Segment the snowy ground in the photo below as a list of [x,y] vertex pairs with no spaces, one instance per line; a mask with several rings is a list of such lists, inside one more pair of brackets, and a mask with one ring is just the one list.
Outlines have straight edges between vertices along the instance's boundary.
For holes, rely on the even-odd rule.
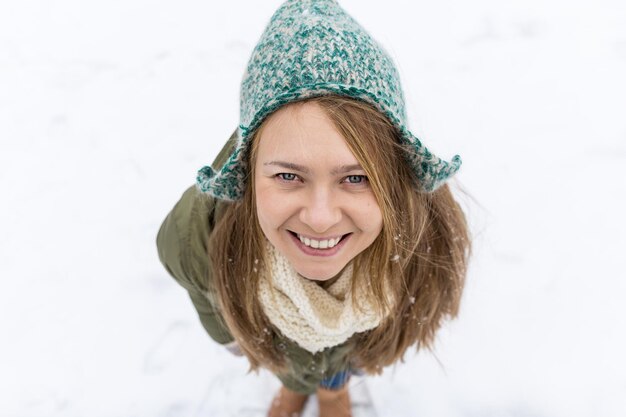
[[[154,242],[159,224],[202,165],[211,161],[238,121],[238,86],[248,55],[279,0],[230,2],[118,0],[104,2],[28,0],[0,2],[0,417],[58,416],[244,416],[250,408],[266,406],[277,383],[269,374],[247,375],[245,363],[223,351],[205,335],[186,296],[158,263]],[[459,152],[465,161],[457,180],[471,197],[461,196],[473,225],[475,252],[460,318],[442,330],[435,354],[409,355],[405,363],[366,381],[382,416],[461,417],[619,417],[626,415],[626,267],[626,174],[626,4],[623,0],[571,1],[544,0],[415,2],[347,0],[341,2],[395,57],[403,77],[412,127],[436,153],[447,158]]]

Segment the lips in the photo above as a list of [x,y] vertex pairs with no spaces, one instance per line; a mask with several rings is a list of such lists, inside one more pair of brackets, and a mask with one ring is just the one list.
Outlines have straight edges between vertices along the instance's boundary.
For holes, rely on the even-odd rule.
[[314,238],[299,234],[292,231],[289,231],[290,236],[298,248],[307,255],[318,256],[331,256],[337,253],[345,244],[351,235],[353,233],[325,238]]

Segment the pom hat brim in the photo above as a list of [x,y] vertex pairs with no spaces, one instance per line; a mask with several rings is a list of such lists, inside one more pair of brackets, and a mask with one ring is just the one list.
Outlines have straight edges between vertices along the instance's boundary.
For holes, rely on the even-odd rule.
[[[252,127],[239,126],[237,134],[237,143],[234,150],[223,166],[219,170],[215,170],[210,166],[205,166],[198,171],[197,184],[199,190],[216,198],[229,201],[235,201],[241,199],[243,195],[248,172],[246,151],[256,130],[266,117],[284,105],[292,102],[327,94],[336,94],[360,99],[376,106],[375,102],[367,92],[360,92],[353,87],[331,88],[318,86],[314,91],[309,86],[306,92],[292,92],[276,98],[274,102],[268,104],[265,112]],[[449,161],[443,160],[428,150],[417,137],[407,129],[399,128],[400,138],[406,151],[405,157],[417,180],[415,187],[419,192],[431,192],[436,190],[458,171],[462,163],[461,157],[457,154]],[[398,125],[388,113],[387,115],[394,125]]]

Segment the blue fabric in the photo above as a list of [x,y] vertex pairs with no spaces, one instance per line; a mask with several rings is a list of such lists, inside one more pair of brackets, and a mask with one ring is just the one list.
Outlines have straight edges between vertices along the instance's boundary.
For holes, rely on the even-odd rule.
[[351,371],[343,371],[324,379],[320,383],[320,387],[331,390],[337,390],[342,388],[348,381],[351,375]]

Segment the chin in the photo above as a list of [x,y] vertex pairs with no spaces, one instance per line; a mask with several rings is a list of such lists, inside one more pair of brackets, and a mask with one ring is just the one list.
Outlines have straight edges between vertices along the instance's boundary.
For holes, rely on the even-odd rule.
[[332,279],[343,271],[343,267],[338,270],[332,270],[326,271],[314,270],[300,269],[296,268],[296,272],[300,275],[310,280],[317,281],[326,281]]

